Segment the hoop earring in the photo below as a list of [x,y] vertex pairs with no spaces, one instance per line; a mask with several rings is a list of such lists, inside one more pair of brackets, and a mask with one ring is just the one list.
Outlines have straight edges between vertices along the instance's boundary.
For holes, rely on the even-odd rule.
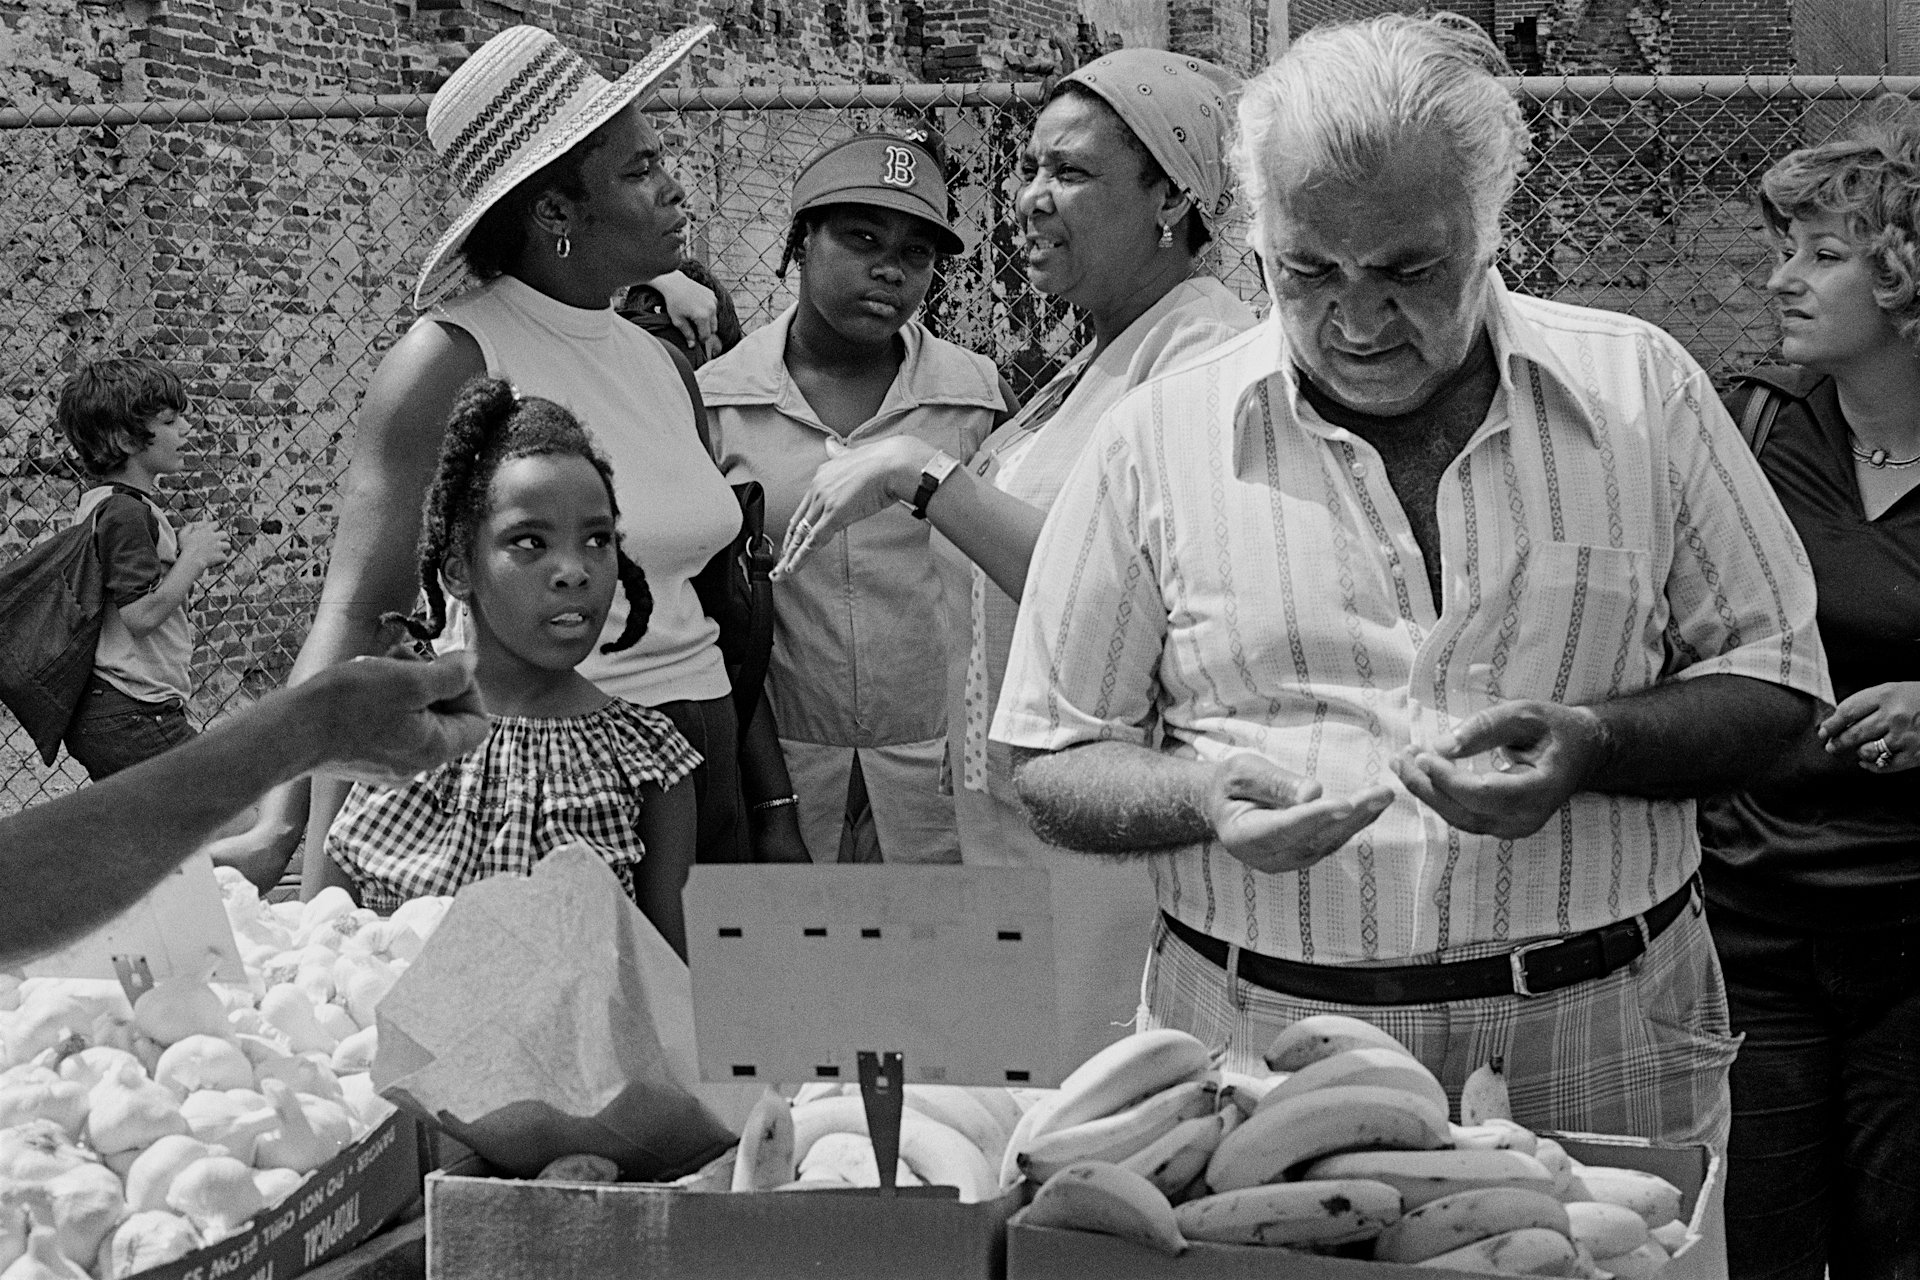
[[1157,243],[1157,248],[1166,249],[1173,246],[1173,229],[1171,224],[1161,224],[1160,233]]
[[563,234],[556,238],[554,250],[557,258],[564,259],[570,257],[571,245],[569,237]]

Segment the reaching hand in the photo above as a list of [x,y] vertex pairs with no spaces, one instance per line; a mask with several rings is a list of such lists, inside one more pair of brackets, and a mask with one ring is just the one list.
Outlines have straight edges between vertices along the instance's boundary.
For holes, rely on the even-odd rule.
[[1890,682],[1864,689],[1845,699],[1816,729],[1829,754],[1854,759],[1859,767],[1873,773],[1896,773],[1920,766],[1920,682]]
[[308,702],[324,730],[321,772],[378,785],[396,785],[479,746],[491,731],[474,678],[475,657],[468,650],[429,662],[368,657],[331,667],[291,691]]
[[[1543,702],[1517,701],[1504,703],[1471,716],[1428,749],[1409,749],[1394,760],[1394,770],[1408,790],[1459,830],[1511,839],[1532,835],[1575,793],[1583,789],[1604,749],[1604,732],[1595,714],[1586,708]],[[1493,771],[1484,773],[1461,767],[1456,762],[1489,753]]]
[[715,293],[677,270],[648,282],[662,297],[667,315],[690,345],[705,352],[709,360],[721,354],[721,342],[717,334],[718,305]]
[[218,567],[228,560],[230,553],[230,537],[215,521],[203,520],[188,525],[179,531],[177,557],[198,562],[203,570]]
[[1382,785],[1367,788],[1344,798],[1325,798],[1320,784],[1289,773],[1263,756],[1245,752],[1225,758],[1215,768],[1207,802],[1210,821],[1219,842],[1229,854],[1256,870],[1271,873],[1303,870],[1333,853],[1379,817],[1393,800],[1392,788]]
[[851,449],[819,465],[786,530],[780,558],[771,575],[777,580],[788,576],[817,545],[822,545],[842,529],[881,512],[891,503],[911,495],[923,467],[935,451],[933,446],[912,436],[903,435]]

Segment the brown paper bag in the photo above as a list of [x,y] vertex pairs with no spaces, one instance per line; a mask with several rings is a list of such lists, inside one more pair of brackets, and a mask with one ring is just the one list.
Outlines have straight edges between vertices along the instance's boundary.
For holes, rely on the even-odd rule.
[[443,1128],[503,1171],[528,1178],[558,1156],[589,1151],[616,1160],[628,1180],[661,1179],[698,1167],[737,1138],[700,1097],[687,966],[623,892],[607,864],[578,844],[549,854],[529,876],[500,875],[464,887],[425,948],[377,1007],[379,1049],[373,1068],[373,1085],[398,1105]]

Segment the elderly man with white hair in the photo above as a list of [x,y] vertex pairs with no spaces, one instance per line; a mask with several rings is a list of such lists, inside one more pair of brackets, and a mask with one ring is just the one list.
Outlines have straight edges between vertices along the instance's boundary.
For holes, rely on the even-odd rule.
[[1018,785],[1039,832],[1069,849],[1150,860],[1162,911],[1143,986],[1150,1020],[1231,1044],[1229,1065],[1250,1066],[1281,1027],[1309,1013],[1344,1010],[1389,1030],[1456,1092],[1476,1064],[1504,1059],[1516,1118],[1531,1124],[1724,1145],[1729,1115],[1726,1070],[1737,1048],[1700,902],[1693,798],[1753,778],[1831,697],[1805,554],[1700,367],[1667,335],[1638,319],[1510,294],[1491,267],[1527,135],[1490,40],[1463,18],[1390,16],[1311,31],[1243,92],[1237,162],[1275,307],[1266,322],[1113,408],[1049,517],[1034,562],[993,735],[1022,751]]

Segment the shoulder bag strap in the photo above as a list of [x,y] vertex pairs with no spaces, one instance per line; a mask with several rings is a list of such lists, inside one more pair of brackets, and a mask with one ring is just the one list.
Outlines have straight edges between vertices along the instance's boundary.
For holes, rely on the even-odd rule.
[[1744,405],[1739,426],[1741,434],[1753,454],[1757,457],[1766,443],[1778,414],[1783,397],[1773,388],[1765,383],[1756,381],[1749,384],[1749,393]]
[[[734,545],[722,551],[722,556],[737,552],[741,560],[749,601],[747,634],[740,664],[729,673],[739,726],[743,732],[757,708],[770,658],[773,634],[773,604],[770,572],[776,560],[773,545],[764,530],[764,493],[757,481],[732,486],[742,514],[741,536]],[[660,342],[682,379],[693,405],[697,435],[710,458],[713,453],[704,401],[691,363],[684,354],[667,342]]]

